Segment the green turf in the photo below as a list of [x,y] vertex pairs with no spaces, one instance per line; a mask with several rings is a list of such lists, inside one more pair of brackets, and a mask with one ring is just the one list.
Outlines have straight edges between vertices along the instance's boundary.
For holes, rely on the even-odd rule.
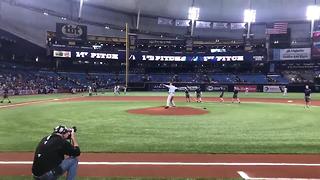
[[[259,103],[245,103],[240,104],[222,103],[188,103],[178,102],[177,106],[187,106],[198,108],[206,107],[211,113],[205,115],[191,116],[158,116],[134,115],[126,113],[127,109],[161,106],[164,102],[50,102],[52,103],[38,104],[8,109],[0,109],[0,151],[34,151],[35,146],[41,138],[51,132],[53,127],[59,124],[75,125],[79,128],[78,138],[82,151],[89,152],[169,152],[192,153],[320,153],[320,134],[318,130],[320,108],[316,107],[305,109],[300,105],[265,104]],[[35,97],[41,100],[40,96],[24,96],[27,101]],[[249,96],[255,96],[268,97],[264,94],[253,94]],[[298,98],[302,94],[289,94],[294,98]],[[150,93],[146,95],[160,95],[156,93]],[[272,96],[283,96],[277,93]],[[67,95],[59,95],[63,98]],[[133,94],[138,96],[142,93]]]

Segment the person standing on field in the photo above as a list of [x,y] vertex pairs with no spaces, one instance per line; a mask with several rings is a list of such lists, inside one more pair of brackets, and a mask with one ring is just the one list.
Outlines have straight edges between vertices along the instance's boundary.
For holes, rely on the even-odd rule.
[[178,88],[170,83],[169,85],[161,84],[164,86],[168,88],[168,93],[167,102],[165,108],[166,109],[168,109],[170,107],[175,107],[175,104],[173,99],[174,99],[175,92]]
[[306,85],[305,88],[304,92],[305,96],[305,108],[309,108],[310,107],[311,95],[311,88],[310,90],[308,85]]
[[232,102],[233,104],[236,100],[239,104],[240,102],[240,100],[238,96],[239,91],[237,87],[234,87],[233,98],[232,97]]
[[219,96],[220,100],[220,102],[224,102],[224,98],[223,98],[225,90],[222,86],[220,89],[221,91]]
[[190,102],[190,90],[188,86],[185,87],[185,92],[186,102]]

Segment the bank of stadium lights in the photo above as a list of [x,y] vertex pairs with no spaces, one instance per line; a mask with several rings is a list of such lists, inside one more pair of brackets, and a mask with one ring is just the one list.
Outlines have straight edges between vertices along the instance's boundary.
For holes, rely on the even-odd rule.
[[105,29],[109,30],[111,28],[109,26],[105,26]]
[[192,20],[193,21],[198,20],[199,19],[200,9],[201,8],[194,7],[190,7],[188,13],[188,19]]
[[315,5],[311,5],[307,7],[306,15],[307,19],[308,20],[312,21],[317,20],[319,20],[320,16],[320,7]]
[[256,10],[250,9],[245,9],[244,12],[244,22],[247,23],[254,23],[256,20]]
[[309,19],[311,22],[311,28],[310,35],[311,39],[313,37],[314,25],[315,21],[320,19],[320,7],[315,5],[311,5],[307,7],[306,16],[308,21]]
[[251,22],[252,23],[254,23],[256,19],[256,10],[250,9],[245,9],[244,12],[244,22],[248,24],[248,28],[246,37],[247,37],[248,40],[250,37]]

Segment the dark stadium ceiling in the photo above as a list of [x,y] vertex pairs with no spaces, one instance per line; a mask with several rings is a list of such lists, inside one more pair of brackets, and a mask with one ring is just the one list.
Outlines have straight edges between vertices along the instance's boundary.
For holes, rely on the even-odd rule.
[[[141,9],[141,15],[156,17],[157,16],[183,19],[187,18],[188,9],[194,1],[194,6],[200,7],[200,20],[217,21],[243,21],[243,10],[249,8],[249,0],[84,0],[84,5],[89,4],[117,11],[135,14]],[[318,4],[317,0],[251,0],[251,8],[257,10],[257,22],[276,21],[298,21],[305,20],[306,6],[311,5]]]

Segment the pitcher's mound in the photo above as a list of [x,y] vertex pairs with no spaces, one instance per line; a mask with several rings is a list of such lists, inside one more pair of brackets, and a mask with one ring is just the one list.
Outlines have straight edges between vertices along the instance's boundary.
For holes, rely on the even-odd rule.
[[199,115],[206,114],[209,112],[205,110],[188,107],[173,107],[166,109],[163,107],[151,107],[153,108],[135,109],[126,111],[133,114],[137,114],[154,115],[182,115],[180,116],[189,115]]

